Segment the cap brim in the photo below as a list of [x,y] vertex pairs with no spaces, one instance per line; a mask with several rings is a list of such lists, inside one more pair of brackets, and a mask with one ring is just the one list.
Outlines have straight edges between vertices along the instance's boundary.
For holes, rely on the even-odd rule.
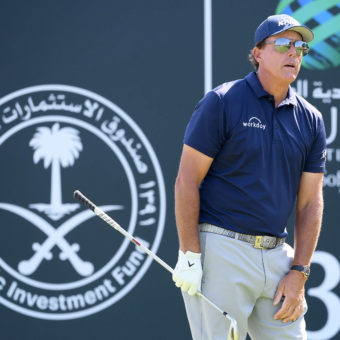
[[308,28],[305,26],[296,26],[289,29],[288,30],[297,32],[298,33],[302,36],[303,41],[308,43],[309,42],[313,40],[314,36],[313,32]]

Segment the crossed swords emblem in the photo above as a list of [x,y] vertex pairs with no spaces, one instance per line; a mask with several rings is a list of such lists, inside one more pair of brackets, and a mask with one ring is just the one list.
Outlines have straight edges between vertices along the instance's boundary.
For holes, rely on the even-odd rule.
[[[20,261],[18,265],[18,269],[20,273],[27,276],[33,274],[38,268],[43,260],[50,260],[54,257],[51,251],[57,245],[61,251],[59,255],[61,260],[68,260],[78,274],[82,276],[90,276],[94,271],[94,266],[91,262],[81,259],[78,253],[80,247],[78,243],[70,244],[65,238],[66,235],[81,224],[95,215],[89,210],[82,211],[73,216],[61,224],[58,228],[54,228],[51,224],[35,213],[25,208],[8,203],[0,203],[0,209],[6,210],[20,216],[41,230],[41,231],[48,236],[42,244],[35,242],[32,244],[33,254],[29,259]],[[122,209],[124,207],[120,205],[106,205],[99,207],[105,212]]]

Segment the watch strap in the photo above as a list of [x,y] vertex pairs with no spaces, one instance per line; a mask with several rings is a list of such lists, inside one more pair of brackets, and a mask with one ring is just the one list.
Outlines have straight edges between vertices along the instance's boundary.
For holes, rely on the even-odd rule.
[[310,274],[310,266],[306,265],[305,266],[303,265],[294,265],[289,269],[298,271],[302,273],[303,273],[306,278],[308,278]]

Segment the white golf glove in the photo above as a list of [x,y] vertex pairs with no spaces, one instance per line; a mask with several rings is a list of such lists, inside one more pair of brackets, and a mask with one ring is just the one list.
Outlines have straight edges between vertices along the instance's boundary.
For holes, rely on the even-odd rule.
[[188,292],[189,295],[195,295],[197,291],[201,290],[202,269],[201,260],[201,253],[195,253],[188,251],[184,254],[180,249],[177,263],[172,276],[173,280],[176,284],[177,287],[181,287],[182,292]]

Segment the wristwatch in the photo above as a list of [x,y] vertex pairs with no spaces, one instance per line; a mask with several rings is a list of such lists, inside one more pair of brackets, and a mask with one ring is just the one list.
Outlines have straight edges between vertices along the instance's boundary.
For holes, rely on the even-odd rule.
[[289,269],[294,270],[301,272],[303,275],[304,273],[304,275],[307,280],[310,275],[310,266],[306,265],[294,265]]

